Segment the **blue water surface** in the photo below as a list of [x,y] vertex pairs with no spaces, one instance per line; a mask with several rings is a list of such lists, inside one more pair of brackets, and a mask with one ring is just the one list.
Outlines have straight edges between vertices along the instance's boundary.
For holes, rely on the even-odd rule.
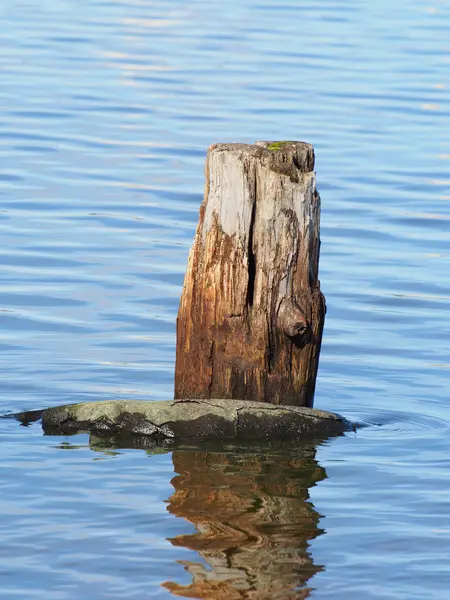
[[[344,1],[194,0],[5,0],[1,3],[0,70],[0,414],[87,400],[172,398],[176,312],[203,191],[205,148],[214,142],[296,139],[314,144],[318,185],[322,200],[322,237],[320,277],[328,308],[315,405],[370,424],[366,428],[294,454],[253,453],[237,449],[153,454],[142,450],[105,447],[84,435],[67,438],[43,436],[39,424],[24,428],[10,420],[0,420],[0,598],[67,600],[110,598],[246,598],[447,599],[450,586],[450,164],[450,4],[444,0]],[[273,485],[278,462],[284,475]]]

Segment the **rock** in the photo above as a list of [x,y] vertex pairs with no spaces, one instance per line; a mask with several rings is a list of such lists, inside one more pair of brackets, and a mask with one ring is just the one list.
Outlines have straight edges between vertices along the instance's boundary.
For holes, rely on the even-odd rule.
[[[273,405],[266,403],[228,399],[204,400],[132,401],[127,400],[107,401],[83,403],[45,409],[41,412],[44,432],[48,434],[68,434],[88,431],[99,435],[130,436],[140,436],[156,442],[165,442],[187,440],[235,440],[256,441],[321,439],[340,434],[352,428],[351,424],[339,415],[311,408]],[[14,416],[23,423],[35,421],[39,411],[21,413]]]

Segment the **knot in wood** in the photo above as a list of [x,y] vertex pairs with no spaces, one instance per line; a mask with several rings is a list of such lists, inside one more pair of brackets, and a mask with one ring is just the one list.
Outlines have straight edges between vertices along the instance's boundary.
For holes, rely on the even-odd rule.
[[283,300],[278,311],[278,327],[291,339],[302,337],[305,335],[309,328],[308,323],[303,313],[297,305],[291,300]]

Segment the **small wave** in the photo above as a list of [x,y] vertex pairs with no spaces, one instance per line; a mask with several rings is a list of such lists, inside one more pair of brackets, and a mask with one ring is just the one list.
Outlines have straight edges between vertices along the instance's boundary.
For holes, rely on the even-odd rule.
[[360,415],[355,419],[350,418],[349,421],[355,423],[355,431],[361,429],[366,430],[364,435],[377,436],[413,438],[432,437],[446,434],[450,428],[450,420],[425,413],[421,414],[416,412],[411,414],[401,411],[384,411],[377,415]]

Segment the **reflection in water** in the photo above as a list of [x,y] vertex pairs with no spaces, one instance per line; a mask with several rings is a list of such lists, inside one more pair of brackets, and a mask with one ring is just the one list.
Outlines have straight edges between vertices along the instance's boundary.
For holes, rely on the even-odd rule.
[[196,550],[205,563],[184,562],[186,570],[192,575],[192,583],[185,586],[166,581],[163,586],[177,596],[218,600],[279,598],[288,599],[306,598],[310,591],[305,586],[309,579],[323,568],[314,564],[308,550],[308,542],[322,532],[318,527],[319,515],[309,501],[308,488],[326,477],[325,471],[317,464],[313,446],[294,451],[256,450],[209,452],[205,451],[177,450],[173,452],[174,468],[177,474],[172,481],[175,491],[169,500],[168,511],[193,523],[198,531],[194,534],[178,536],[170,540],[173,545]]

